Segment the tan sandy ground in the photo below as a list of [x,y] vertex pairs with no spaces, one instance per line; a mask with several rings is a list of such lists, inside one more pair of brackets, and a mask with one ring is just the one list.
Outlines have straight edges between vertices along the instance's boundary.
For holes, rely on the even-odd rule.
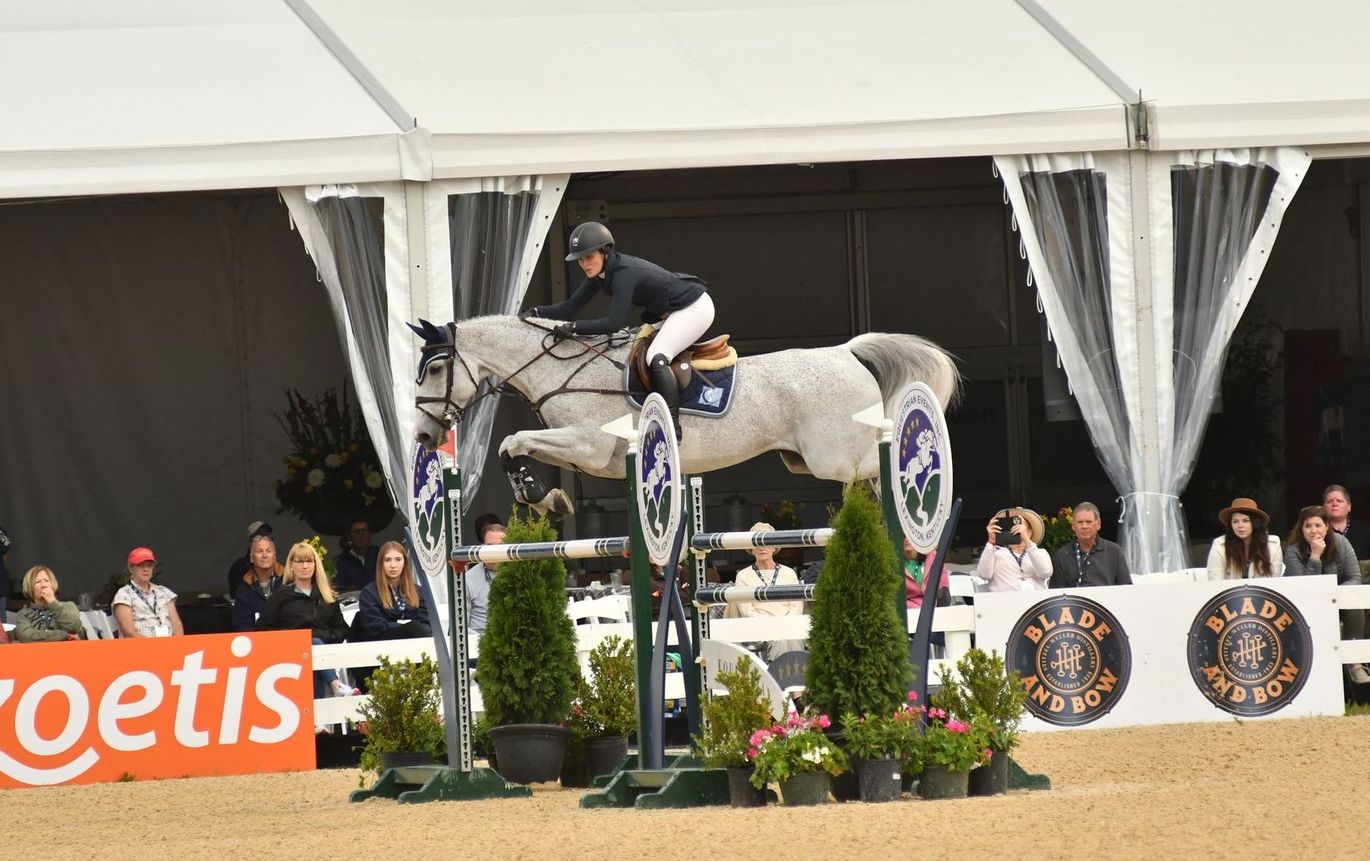
[[689,811],[580,810],[580,792],[539,786],[531,799],[399,806],[390,801],[346,802],[358,774],[351,770],[7,791],[3,796],[7,857],[153,860],[291,858],[299,861],[476,858],[574,859],[587,858],[1034,858],[1365,858],[1354,841],[1365,820],[1359,813],[1370,790],[1370,716],[1038,734],[1027,738],[1017,756],[1028,770],[1051,775],[1051,792],[1016,792],[1001,798],[874,805],[829,803],[820,808],[709,809]]

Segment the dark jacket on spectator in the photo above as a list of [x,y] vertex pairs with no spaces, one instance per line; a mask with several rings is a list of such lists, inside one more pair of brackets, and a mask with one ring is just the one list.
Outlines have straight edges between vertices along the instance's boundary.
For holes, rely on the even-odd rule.
[[331,603],[324,602],[317,587],[309,594],[302,593],[292,583],[271,594],[255,628],[264,631],[303,629],[311,630],[313,637],[325,643],[343,642],[346,638],[348,627],[342,616],[340,604],[336,601]]
[[364,561],[348,550],[339,555],[336,569],[338,590],[342,592],[362,590],[369,583],[374,583],[380,547],[373,545],[366,551]]
[[[368,640],[399,639],[433,635],[428,613],[420,595],[420,606],[407,606],[402,612],[395,605],[387,609],[381,602],[377,585],[373,579],[362,591],[359,597],[358,619],[362,634]],[[358,627],[354,624],[354,633]]]
[[[255,574],[250,570],[241,577],[233,597],[234,601],[232,614],[233,630],[239,632],[248,632],[256,630],[257,616],[264,611],[268,597],[264,592]],[[278,563],[270,581],[270,592],[273,594],[282,588],[283,567]]]

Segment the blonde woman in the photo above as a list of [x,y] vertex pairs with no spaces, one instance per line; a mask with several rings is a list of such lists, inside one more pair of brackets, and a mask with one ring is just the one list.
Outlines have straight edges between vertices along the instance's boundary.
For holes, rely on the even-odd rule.
[[[339,643],[345,640],[348,629],[317,552],[310,543],[300,542],[291,547],[286,560],[282,587],[271,594],[257,622],[257,630],[311,630],[313,644]],[[359,693],[342,685],[334,670],[315,671],[315,698],[322,698],[330,688],[338,697]]]
[[363,635],[368,640],[379,640],[432,636],[427,606],[423,604],[421,595],[410,560],[402,543],[389,540],[380,547],[376,578],[364,588],[360,594],[358,616]]
[[22,581],[23,594],[31,601],[18,614],[14,636],[15,641],[20,643],[68,641],[86,638],[79,611],[74,603],[56,600],[58,582],[54,572],[46,566],[39,565],[29,568]]

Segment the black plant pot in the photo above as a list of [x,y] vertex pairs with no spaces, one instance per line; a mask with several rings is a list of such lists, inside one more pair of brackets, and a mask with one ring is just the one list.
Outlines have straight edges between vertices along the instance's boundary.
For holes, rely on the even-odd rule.
[[971,771],[969,777],[968,794],[972,796],[985,796],[1003,794],[1008,791],[1008,772],[1009,754],[1005,751],[993,750],[990,762]]
[[574,762],[570,757],[564,759],[559,778],[560,784],[565,788],[588,788],[591,784],[590,776],[588,772],[586,762],[582,759]]
[[559,779],[567,741],[570,736],[570,728],[555,725],[541,724],[511,724],[490,728],[489,737],[495,750],[499,772],[507,781],[521,784],[551,782]]
[[381,771],[396,768],[429,765],[434,764],[434,758],[427,752],[403,751],[384,753],[380,754]]
[[731,766],[727,767],[731,807],[764,807],[767,802],[767,788],[764,786],[759,789],[752,785],[750,781],[755,769],[752,765],[745,766]]
[[839,802],[860,800],[860,785],[857,772],[862,758],[848,753],[845,734],[834,727],[824,733],[831,742],[848,754],[849,764],[848,770],[831,778],[830,789],[833,798]]
[[627,756],[628,742],[626,736],[598,736],[587,739],[586,743],[587,751],[588,772],[591,780],[598,776],[610,774],[621,765]]
[[895,759],[884,758],[876,760],[861,759],[858,772],[860,800],[864,802],[886,802],[900,800],[902,791],[901,782],[902,775],[900,763]]

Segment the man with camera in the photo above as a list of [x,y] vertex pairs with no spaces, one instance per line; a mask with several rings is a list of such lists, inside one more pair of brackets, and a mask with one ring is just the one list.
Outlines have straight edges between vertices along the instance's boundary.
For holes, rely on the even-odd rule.
[[1049,554],[1038,545],[1044,534],[1044,525],[1040,516],[1030,509],[1015,507],[1001,510],[987,523],[987,543],[979,559],[975,573],[978,578],[989,582],[989,591],[1033,591],[1046,589],[1052,574],[1052,562]]
[[1097,506],[1089,502],[1080,502],[1073,509],[1072,528],[1076,539],[1057,549],[1054,559],[1054,568],[1049,587],[1054,589],[1117,585],[1131,585],[1130,571],[1122,549],[1117,543],[1099,537],[1101,517]]

